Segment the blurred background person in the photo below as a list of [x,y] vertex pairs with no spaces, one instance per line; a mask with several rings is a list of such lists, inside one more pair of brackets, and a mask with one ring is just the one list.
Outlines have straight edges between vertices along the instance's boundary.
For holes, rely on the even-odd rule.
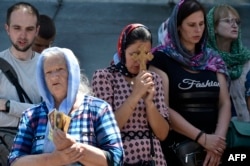
[[45,49],[51,46],[53,43],[55,39],[56,33],[56,29],[54,21],[48,16],[43,14],[41,14],[40,17],[40,28],[38,34],[35,39],[33,44],[32,49],[37,52],[40,53]]

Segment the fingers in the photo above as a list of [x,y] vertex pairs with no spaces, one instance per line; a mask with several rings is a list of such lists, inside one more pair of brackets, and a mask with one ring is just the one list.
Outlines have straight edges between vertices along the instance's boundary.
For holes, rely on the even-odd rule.
[[[154,83],[153,79],[152,74],[146,71],[143,71],[139,73],[136,77],[134,81],[133,88],[132,86],[133,92],[133,94],[139,96],[144,99],[149,95],[152,96],[155,96],[153,95],[154,93]],[[153,97],[149,97],[151,98]]]
[[138,76],[140,78],[143,80],[147,79],[148,78],[152,78],[152,74],[150,72],[146,71],[143,71],[139,73]]
[[221,136],[218,136],[221,140],[226,141],[226,138]]
[[77,147],[74,145],[72,145],[72,146],[64,150],[59,151],[55,151],[60,154],[61,158],[60,158],[62,162],[63,165],[67,165],[71,163],[74,163],[81,160],[82,157],[84,157],[84,149],[82,148]]
[[75,140],[65,133],[61,131],[60,130],[59,128],[58,130],[53,132],[53,141],[55,145],[57,150],[62,150],[71,146],[76,142]]
[[151,73],[147,72],[142,72],[144,73],[140,73],[140,75],[138,75],[135,81],[135,85],[138,85],[136,86],[141,88],[144,87],[146,88],[146,87],[148,88],[154,86],[154,83]]
[[221,156],[218,155],[210,151],[207,151],[207,154],[203,163],[203,166],[218,166],[220,164]]
[[56,129],[53,130],[53,136],[54,136],[59,139],[67,138],[66,137],[66,133],[65,133],[61,130],[56,128]]
[[215,149],[214,152],[216,154],[220,156],[222,156],[224,152],[224,149],[223,149],[219,147]]
[[217,135],[212,134],[208,134],[207,137],[206,145],[206,149],[207,149],[213,152],[214,153],[219,154],[223,153],[226,148],[226,143],[224,138]]
[[143,80],[139,81],[141,82],[143,86],[150,86],[148,85],[152,86],[154,85],[154,84],[153,80],[145,79],[147,80]]
[[153,78],[151,74],[152,73],[144,73],[140,78],[141,83],[144,85],[154,85]]
[[65,152],[64,150],[65,154],[69,155],[72,160],[79,160],[84,154],[84,150],[83,145],[82,147],[80,143],[74,143],[72,146],[66,149],[65,148]]
[[207,166],[207,165],[209,161],[209,155],[208,152],[203,163],[203,166]]
[[220,138],[217,144],[216,145],[214,152],[217,154],[221,156],[224,152],[225,148],[226,150],[226,145],[225,138],[221,137],[218,138]]
[[144,86],[146,83],[146,81],[142,80],[141,81],[141,82]]

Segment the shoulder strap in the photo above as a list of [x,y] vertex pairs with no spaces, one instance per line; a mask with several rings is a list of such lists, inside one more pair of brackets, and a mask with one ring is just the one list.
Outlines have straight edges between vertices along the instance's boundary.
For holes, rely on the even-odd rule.
[[32,102],[24,90],[21,86],[18,81],[18,78],[16,73],[12,66],[5,60],[2,58],[0,58],[0,68],[3,72],[9,81],[15,86],[18,93],[19,98],[21,102],[25,102],[24,97],[28,100],[28,102],[32,104]]

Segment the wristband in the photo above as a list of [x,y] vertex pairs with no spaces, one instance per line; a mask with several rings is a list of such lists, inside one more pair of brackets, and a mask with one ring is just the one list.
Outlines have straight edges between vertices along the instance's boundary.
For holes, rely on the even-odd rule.
[[195,142],[198,142],[199,138],[201,137],[204,132],[202,131],[201,130],[197,136],[196,135]]
[[9,113],[10,105],[10,100],[7,100],[5,104],[6,109],[5,112],[8,113]]

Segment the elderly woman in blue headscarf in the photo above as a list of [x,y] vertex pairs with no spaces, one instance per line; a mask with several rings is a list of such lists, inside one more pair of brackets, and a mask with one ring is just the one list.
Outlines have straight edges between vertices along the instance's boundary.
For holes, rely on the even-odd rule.
[[[107,102],[91,96],[91,92],[86,81],[82,81],[79,64],[77,59],[71,50],[64,48],[52,47],[43,51],[39,59],[37,66],[37,81],[40,93],[43,98],[43,102],[36,106],[25,111],[20,121],[19,129],[15,139],[13,147],[9,156],[9,163],[12,165],[37,165],[90,165],[120,165],[123,159],[123,151],[121,138],[119,129],[115,120],[111,107]],[[65,132],[50,124],[49,116],[58,112],[68,119],[68,126]]]

